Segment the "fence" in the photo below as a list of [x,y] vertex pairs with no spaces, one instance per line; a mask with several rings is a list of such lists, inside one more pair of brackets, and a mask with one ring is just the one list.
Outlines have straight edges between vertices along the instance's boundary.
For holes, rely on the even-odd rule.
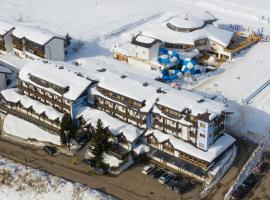
[[270,79],[267,81],[261,86],[251,94],[245,99],[242,99],[242,104],[247,105],[249,102],[250,101],[255,97],[263,90],[270,85]]
[[264,151],[265,147],[263,142],[261,142],[258,146],[253,152],[251,156],[244,166],[241,170],[235,182],[230,188],[224,197],[224,200],[230,200],[233,192],[236,188],[240,186],[247,176],[251,173],[252,169],[256,166],[261,159],[263,151]]
[[230,157],[230,158],[219,171],[219,173],[214,179],[210,185],[208,186],[202,191],[200,193],[198,196],[200,198],[204,198],[213,190],[224,175],[227,171],[228,169],[232,164],[235,159],[237,152],[237,147],[234,145],[231,152]]

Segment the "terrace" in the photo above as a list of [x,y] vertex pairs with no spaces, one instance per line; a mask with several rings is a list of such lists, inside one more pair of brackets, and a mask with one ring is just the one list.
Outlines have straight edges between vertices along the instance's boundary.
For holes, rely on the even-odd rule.
[[244,37],[244,36],[237,34],[239,35],[234,35],[229,45],[225,50],[227,52],[234,53],[239,52],[239,51],[249,47],[258,42],[261,40],[261,36],[260,36],[253,34],[249,35],[248,37]]

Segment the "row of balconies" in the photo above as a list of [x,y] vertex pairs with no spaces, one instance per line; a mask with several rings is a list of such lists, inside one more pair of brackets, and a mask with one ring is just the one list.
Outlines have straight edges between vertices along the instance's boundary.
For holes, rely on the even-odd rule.
[[28,88],[22,87],[20,87],[21,92],[26,95],[45,104],[53,106],[55,108],[61,112],[65,111],[69,113],[70,113],[70,106],[67,105],[62,102],[57,101],[52,98],[49,98],[49,97],[34,91]]
[[151,146],[155,148],[163,151],[175,157],[179,157],[180,158],[196,165],[205,169],[208,167],[209,163],[202,161],[196,158],[189,155],[178,150],[173,149],[175,148],[169,148],[167,145],[167,149],[165,144],[161,144],[156,141],[151,140],[147,139],[147,143]]

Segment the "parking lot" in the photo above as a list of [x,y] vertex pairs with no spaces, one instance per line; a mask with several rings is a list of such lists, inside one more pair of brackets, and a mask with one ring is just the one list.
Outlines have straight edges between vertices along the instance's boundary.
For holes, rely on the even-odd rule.
[[169,170],[164,169],[154,164],[146,164],[142,169],[142,174],[148,178],[152,179],[157,182],[164,188],[170,192],[174,192],[180,196],[183,197],[185,196],[190,198],[192,197],[196,198],[196,194],[199,190],[201,184],[194,180],[190,178],[184,176],[180,174],[174,173]]

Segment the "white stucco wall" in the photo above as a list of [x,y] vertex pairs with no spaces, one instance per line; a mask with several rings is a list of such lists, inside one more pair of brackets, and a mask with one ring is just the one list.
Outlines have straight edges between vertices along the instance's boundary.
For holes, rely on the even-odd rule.
[[55,38],[50,41],[50,42],[45,45],[45,55],[46,59],[62,61],[66,60],[65,59],[65,52],[64,41],[63,39]]
[[[204,150],[208,150],[208,148],[211,142],[213,135],[213,129],[208,123],[198,120],[198,124],[197,141],[197,147],[200,148]],[[202,144],[203,144],[204,147],[203,148],[199,145]],[[202,134],[206,137],[202,137],[201,135]]]
[[135,51],[136,57],[143,60],[149,61],[157,57],[158,55],[160,43],[156,43],[156,44],[151,47],[152,48],[147,48],[139,46],[136,46]]
[[12,31],[9,31],[4,37],[5,42],[6,52],[8,52],[8,53],[13,51],[12,35]]

